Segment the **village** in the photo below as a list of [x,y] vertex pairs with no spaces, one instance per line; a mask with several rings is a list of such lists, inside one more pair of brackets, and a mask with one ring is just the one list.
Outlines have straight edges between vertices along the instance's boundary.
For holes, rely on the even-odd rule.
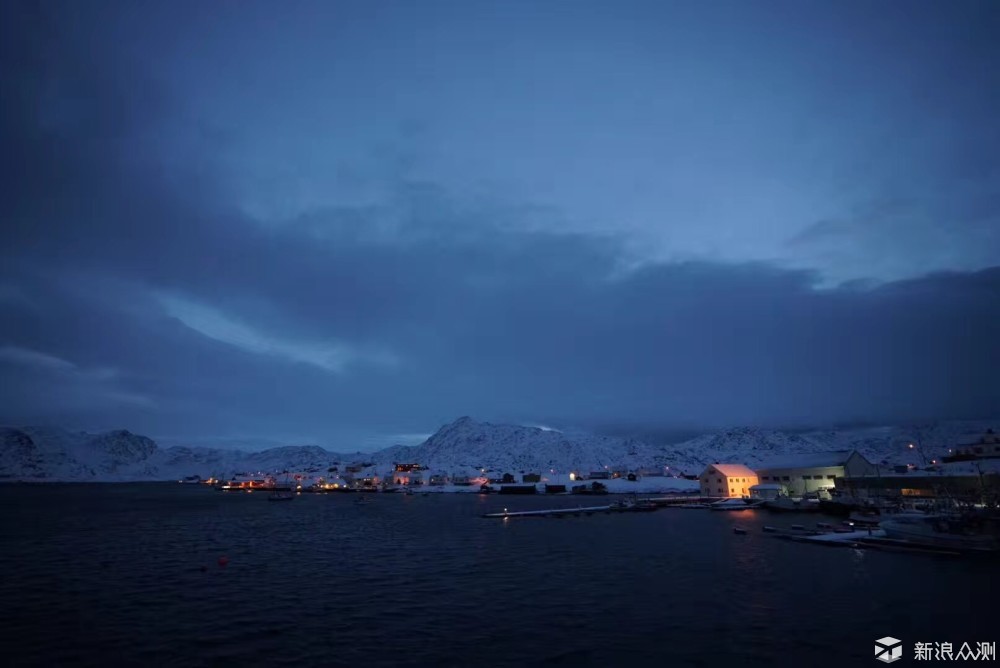
[[190,477],[183,482],[206,482],[223,491],[283,490],[312,493],[352,492],[357,493],[436,493],[453,492],[513,494],[569,494],[592,495],[615,494],[686,494],[707,502],[728,499],[743,499],[777,511],[849,510],[877,504],[931,501],[945,497],[960,502],[989,505],[995,502],[1000,461],[1000,436],[990,430],[929,458],[919,445],[908,444],[915,463],[889,465],[871,462],[855,449],[784,456],[751,468],[743,463],[717,462],[709,464],[698,474],[674,471],[669,467],[633,470],[609,465],[594,470],[560,471],[494,471],[482,468],[456,472],[440,471],[418,462],[395,463],[388,471],[371,462],[335,463],[325,471],[240,472],[225,480]]

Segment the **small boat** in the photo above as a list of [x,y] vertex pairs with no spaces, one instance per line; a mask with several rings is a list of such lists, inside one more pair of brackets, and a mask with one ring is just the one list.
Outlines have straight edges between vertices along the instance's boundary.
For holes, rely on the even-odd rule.
[[610,510],[620,512],[648,512],[657,510],[657,506],[651,502],[647,501],[629,500],[627,499],[614,502],[610,505]]
[[820,503],[818,499],[783,496],[779,496],[773,499],[769,499],[763,502],[763,506],[768,510],[780,512],[820,512]]
[[764,532],[772,533],[776,533],[780,531],[777,527],[769,526],[764,526],[763,529]]
[[733,532],[736,534],[741,535],[745,535],[747,534],[747,530],[743,528],[738,527],[734,527]]
[[709,508],[714,511],[741,511],[755,508],[760,505],[760,502],[747,500],[742,498],[731,498],[715,502],[710,504]]

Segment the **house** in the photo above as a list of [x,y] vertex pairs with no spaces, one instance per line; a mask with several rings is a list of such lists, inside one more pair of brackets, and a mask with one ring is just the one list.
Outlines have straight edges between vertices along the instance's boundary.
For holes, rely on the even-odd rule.
[[712,464],[707,466],[699,478],[702,496],[713,497],[744,497],[749,495],[749,488],[758,483],[758,477],[756,473],[744,465],[736,464]]
[[565,484],[545,484],[545,494],[557,494],[566,493],[567,489]]
[[855,477],[869,475],[875,473],[875,467],[855,450],[836,451],[791,455],[760,465],[757,470],[760,482],[782,484],[787,488],[790,496],[800,496],[804,494],[834,488],[837,477]]
[[471,486],[472,482],[471,478],[467,475],[452,475],[452,484],[458,486]]
[[638,475],[634,472],[629,472],[626,476],[627,481],[629,481],[634,482],[638,480]]
[[435,474],[430,476],[428,483],[431,486],[443,486],[447,484],[447,477],[443,474]]
[[522,475],[522,483],[536,483],[541,482],[541,475],[537,473],[527,473]]
[[414,463],[394,463],[394,471],[400,473],[407,473],[421,470],[421,465]]
[[514,474],[508,473],[504,473],[502,477],[500,482],[504,484],[511,484],[515,482]]
[[362,463],[349,464],[351,465],[346,466],[346,472],[352,474],[361,473],[365,467]]
[[399,485],[414,485],[414,486],[423,484],[423,480],[422,473],[418,470],[412,469],[414,470],[403,471],[395,470],[391,473],[394,484]]

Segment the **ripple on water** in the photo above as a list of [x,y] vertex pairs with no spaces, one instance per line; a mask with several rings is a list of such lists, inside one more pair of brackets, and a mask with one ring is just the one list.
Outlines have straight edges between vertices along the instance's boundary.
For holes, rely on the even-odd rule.
[[669,660],[671,665],[774,665],[776,659],[808,664],[821,655],[849,662],[867,655],[871,639],[884,635],[935,640],[993,640],[982,616],[947,606],[928,606],[991,579],[990,565],[818,548],[777,541],[758,533],[764,516],[740,517],[750,534],[734,536],[731,517],[667,510],[649,514],[493,521],[478,516],[492,510],[575,505],[574,499],[379,496],[360,508],[349,495],[301,496],[293,504],[269,504],[264,495],[228,495],[199,487],[170,485],[70,486],[0,488],[3,507],[0,594],[8,604],[0,612],[2,627],[19,640],[10,656],[17,664],[106,665],[99,656],[125,663],[209,665],[232,661],[332,665],[400,666],[613,665]]

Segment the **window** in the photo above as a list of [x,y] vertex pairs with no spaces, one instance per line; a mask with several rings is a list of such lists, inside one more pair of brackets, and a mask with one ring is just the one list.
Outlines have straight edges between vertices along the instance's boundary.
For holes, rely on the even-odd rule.
[[834,475],[827,475],[827,479],[830,480],[835,480],[836,476]]
[[720,493],[724,492],[723,491],[723,488],[719,487],[718,489],[717,487],[717,491]]
[[788,476],[783,476],[782,479],[784,481],[789,481],[790,479],[790,477]]

